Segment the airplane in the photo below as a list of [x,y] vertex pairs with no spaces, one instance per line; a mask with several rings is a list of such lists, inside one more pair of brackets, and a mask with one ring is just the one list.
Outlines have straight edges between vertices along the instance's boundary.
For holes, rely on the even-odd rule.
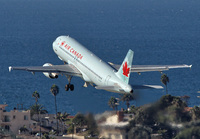
[[65,87],[66,92],[70,90],[73,91],[74,89],[74,85],[70,83],[73,76],[81,77],[85,81],[83,87],[88,87],[88,85],[91,85],[97,89],[102,90],[118,93],[133,93],[135,89],[161,89],[164,87],[157,85],[133,85],[129,84],[130,73],[135,72],[140,74],[141,72],[156,71],[162,72],[163,71],[176,68],[191,68],[193,65],[184,65],[186,64],[180,65],[132,65],[132,63],[134,52],[130,48],[124,60],[121,65],[114,64],[110,62],[106,63],[74,39],[68,36],[58,36],[52,45],[54,52],[57,54],[58,58],[65,63],[62,65],[53,65],[50,63],[46,63],[42,66],[28,67],[14,67],[10,66],[8,71],[15,70],[23,70],[31,72],[34,74],[36,72],[43,72],[44,75],[49,78],[54,79],[58,78],[59,75],[64,75],[68,78],[68,83]]

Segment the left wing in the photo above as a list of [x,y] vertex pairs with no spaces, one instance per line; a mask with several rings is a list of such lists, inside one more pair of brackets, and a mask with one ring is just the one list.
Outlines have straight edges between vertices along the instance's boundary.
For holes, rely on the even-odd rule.
[[27,67],[11,67],[10,65],[9,70],[9,71],[14,70],[23,70],[28,71],[33,73],[38,72],[42,72],[55,73],[59,73],[67,75],[76,76],[80,76],[78,77],[82,76],[81,72],[75,67],[74,66],[70,64],[65,64],[67,65],[59,65],[43,66]]
[[[184,64],[182,65],[132,65],[131,70],[131,72],[138,72],[138,73],[142,72],[157,71],[161,72],[167,70],[177,68],[191,68],[192,66],[193,65],[188,65]],[[114,69],[118,70],[120,67],[120,65],[114,64],[109,62],[109,63]]]

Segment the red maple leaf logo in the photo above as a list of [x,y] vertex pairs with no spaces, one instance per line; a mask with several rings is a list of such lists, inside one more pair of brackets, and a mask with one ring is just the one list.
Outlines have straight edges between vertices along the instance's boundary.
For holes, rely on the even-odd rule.
[[127,77],[128,77],[130,70],[130,68],[128,68],[127,63],[126,61],[123,66],[123,75]]

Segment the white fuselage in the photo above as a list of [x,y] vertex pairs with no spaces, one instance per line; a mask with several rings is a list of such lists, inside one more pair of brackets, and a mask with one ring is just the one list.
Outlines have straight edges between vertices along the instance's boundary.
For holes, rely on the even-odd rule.
[[[84,80],[89,83],[93,83],[97,85],[98,86],[120,86],[123,90],[124,94],[126,91],[127,93],[131,91],[132,90],[131,86],[124,82],[125,81],[120,80],[116,74],[116,71],[106,63],[99,58],[97,56],[87,49],[82,45],[72,38],[68,36],[59,36],[53,43],[53,49],[60,59],[69,64],[71,64],[77,68],[81,73]],[[120,91],[113,91],[115,92],[119,92],[120,94]]]

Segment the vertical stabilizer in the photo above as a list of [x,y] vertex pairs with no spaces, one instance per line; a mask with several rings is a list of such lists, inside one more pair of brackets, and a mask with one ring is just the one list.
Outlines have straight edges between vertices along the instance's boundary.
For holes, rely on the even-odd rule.
[[130,75],[131,71],[132,62],[134,53],[132,50],[129,50],[124,60],[117,73],[116,73],[119,78],[128,84],[129,82]]

